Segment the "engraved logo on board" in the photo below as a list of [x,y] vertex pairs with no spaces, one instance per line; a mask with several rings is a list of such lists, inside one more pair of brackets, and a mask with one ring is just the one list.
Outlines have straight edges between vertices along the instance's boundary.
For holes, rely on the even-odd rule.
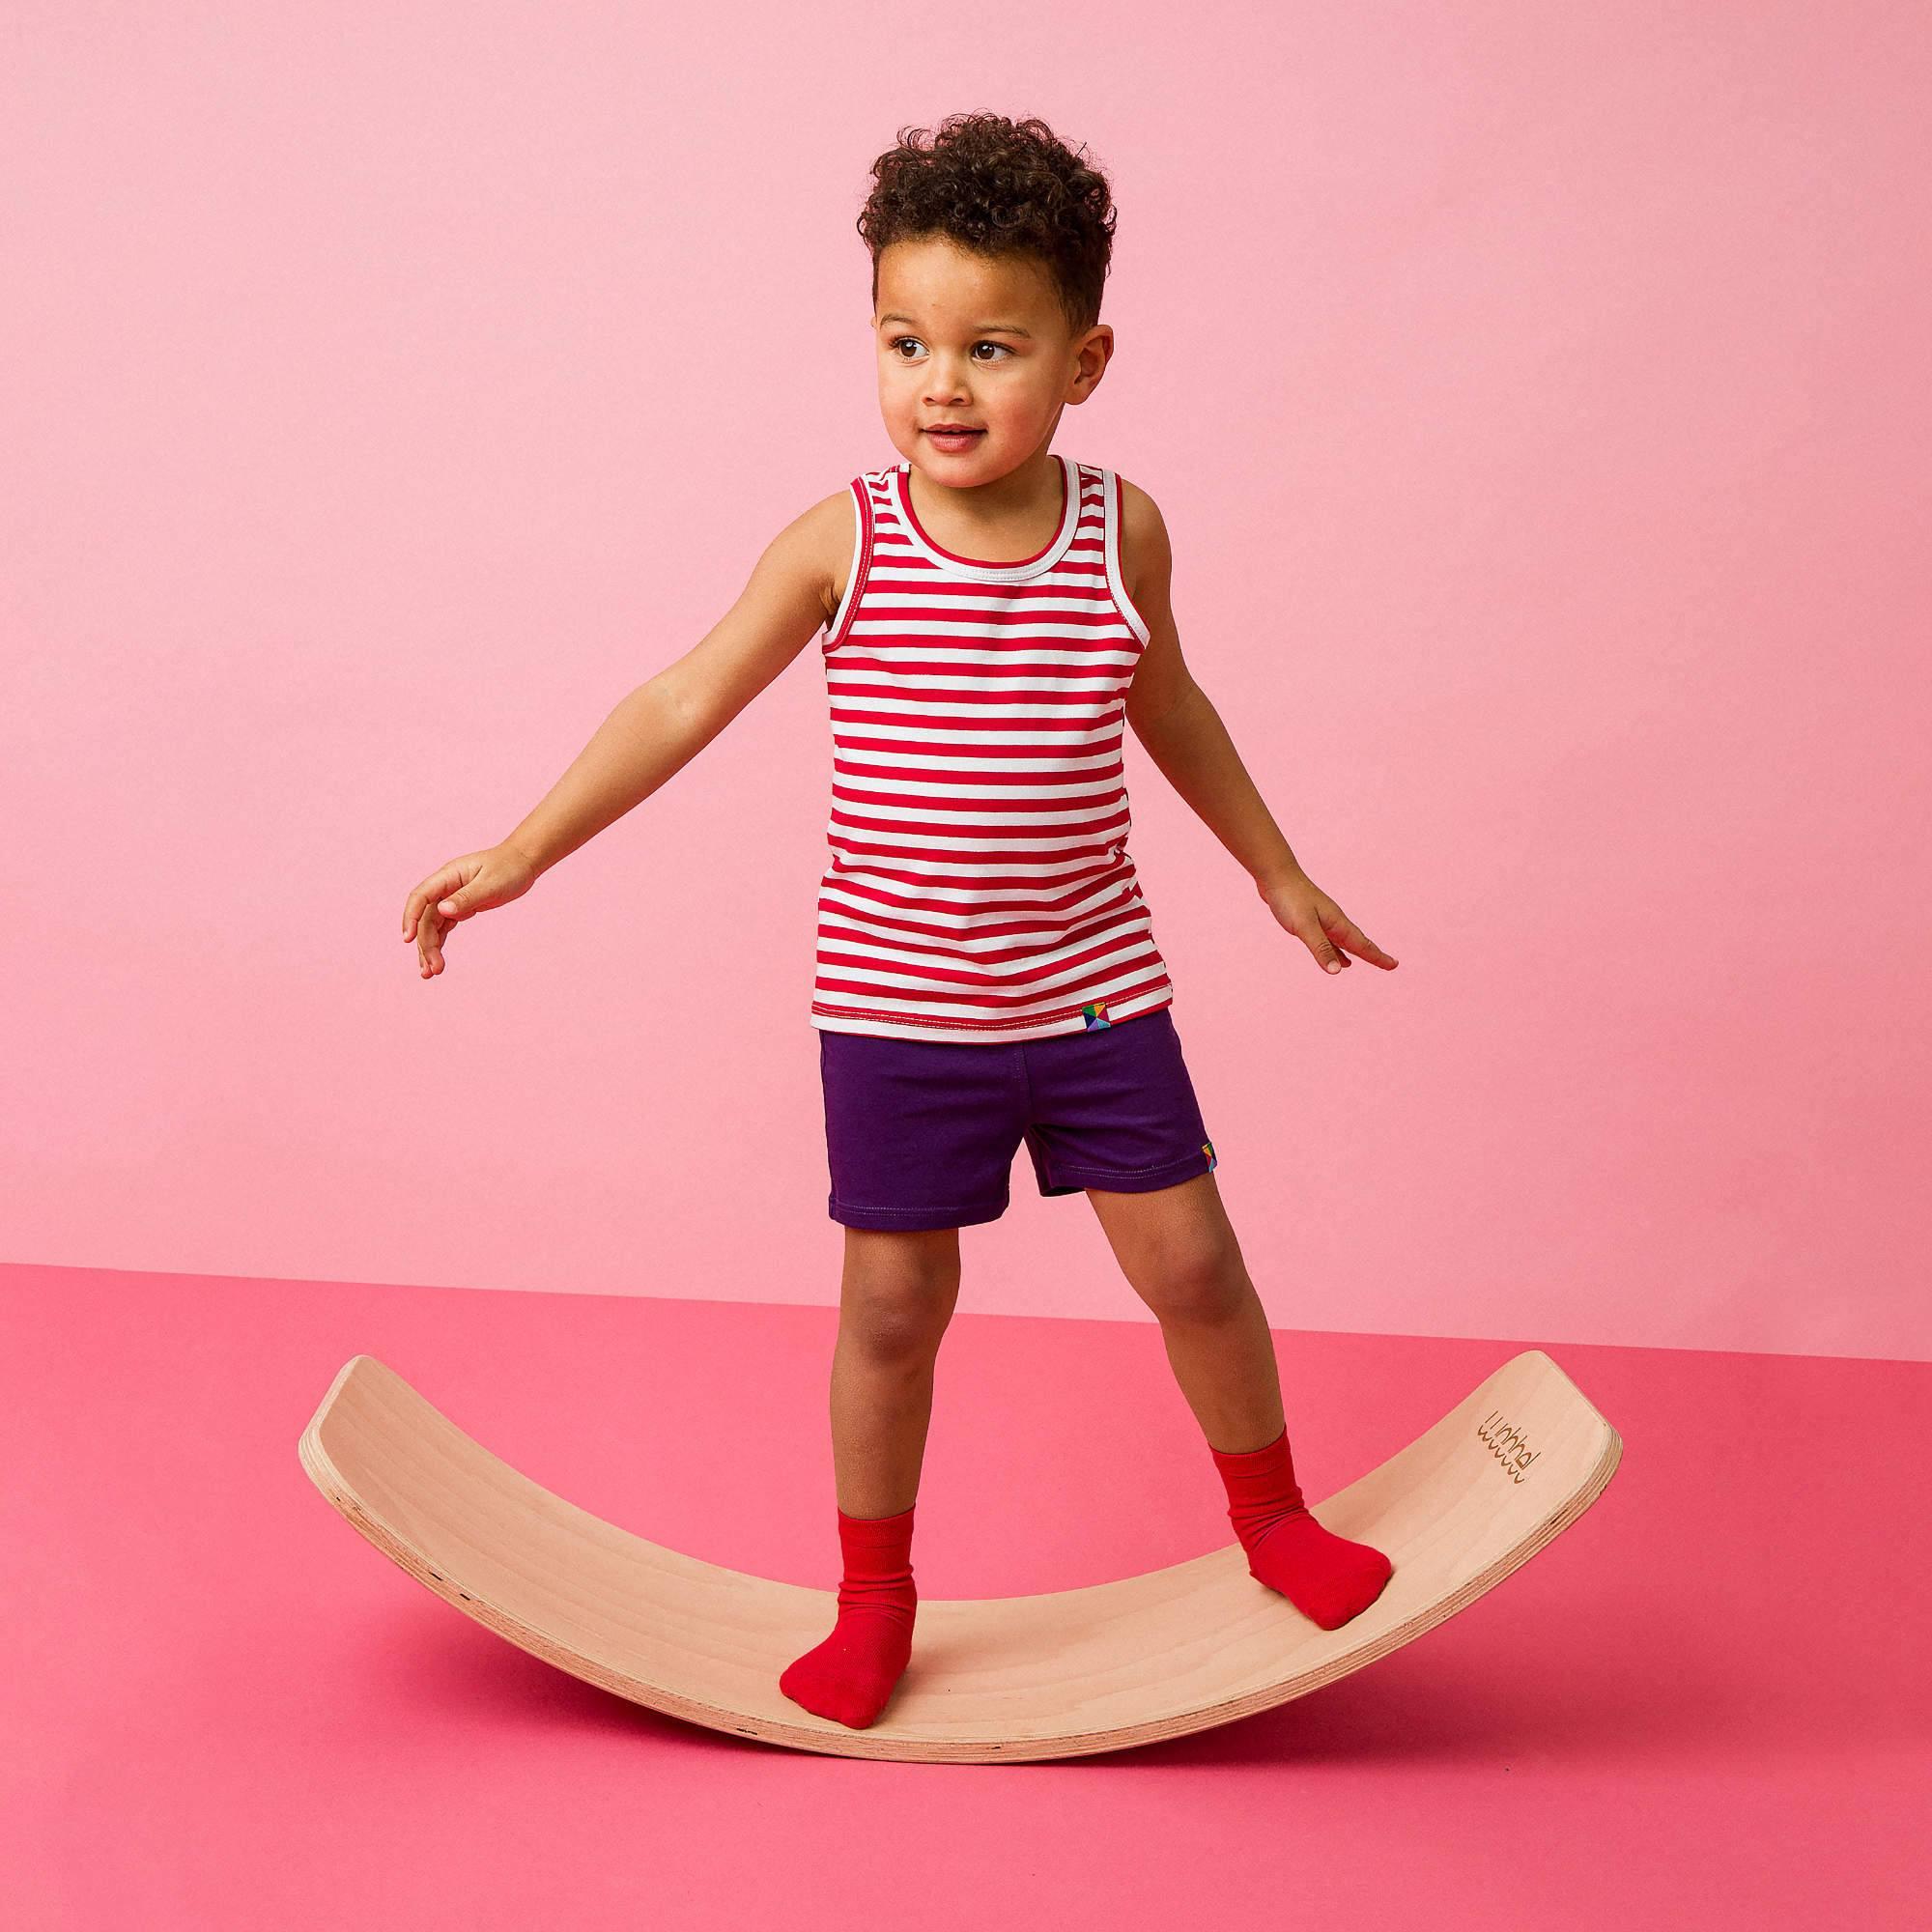
[[1503,1419],[1501,1411],[1492,1409],[1476,1427],[1477,1438],[1488,1446],[1513,1483],[1522,1483],[1530,1465],[1544,1453],[1529,1448],[1526,1436],[1520,1429]]

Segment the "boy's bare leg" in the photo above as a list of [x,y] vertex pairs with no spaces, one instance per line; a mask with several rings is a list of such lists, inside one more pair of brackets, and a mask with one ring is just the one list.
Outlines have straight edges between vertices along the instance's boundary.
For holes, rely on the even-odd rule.
[[827,1638],[787,1666],[780,1678],[781,1691],[813,1713],[860,1729],[875,1721],[908,1662],[918,1600],[911,1560],[914,1508],[930,1417],[936,1354],[955,1304],[960,1279],[958,1230],[901,1232],[847,1229],[838,1332],[831,1379],[831,1412],[842,1568],[835,1628]]
[[1086,1190],[1125,1275],[1158,1318],[1173,1372],[1205,1435],[1229,1498],[1229,1515],[1255,1577],[1282,1594],[1324,1630],[1338,1629],[1376,1600],[1393,1573],[1388,1557],[1372,1547],[1331,1534],[1308,1510],[1293,1472],[1270,1330],[1210,1173],[1184,1182],[1142,1193]]
[[891,1232],[846,1228],[839,1325],[831,1373],[830,1412],[838,1508],[851,1517],[877,1518],[901,1513],[915,1503],[929,1425],[937,1350],[956,1303],[962,1274],[958,1229]]
[[1267,1318],[1247,1270],[1211,1173],[1184,1182],[1143,1193],[1086,1190],[1123,1274],[1159,1321],[1171,1367],[1210,1448],[1243,1452],[1268,1443],[1286,1428],[1279,1376]]

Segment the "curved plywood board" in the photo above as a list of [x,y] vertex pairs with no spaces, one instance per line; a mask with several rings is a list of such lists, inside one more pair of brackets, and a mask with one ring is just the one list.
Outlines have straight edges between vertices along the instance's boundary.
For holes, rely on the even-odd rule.
[[1197,1731],[1297,1698],[1407,1643],[1493,1587],[1577,1519],[1605,1488],[1620,1458],[1621,1438],[1545,1352],[1519,1353],[1414,1442],[1314,1510],[1328,1529],[1384,1549],[1395,1571],[1378,1602],[1337,1632],[1324,1632],[1249,1575],[1238,1544],[1148,1574],[1041,1596],[921,1601],[910,1665],[877,1724],[860,1731],[811,1715],[779,1691],[780,1670],[832,1630],[835,1594],[729,1570],[646,1541],[554,1495],[489,1453],[381,1361],[359,1354],[343,1367],[299,1441],[301,1463],[327,1499],[379,1549],[463,1612],[539,1658],[625,1698],[695,1723],[798,1748],[855,1756],[961,1762],[1014,1761],[1096,1753]]

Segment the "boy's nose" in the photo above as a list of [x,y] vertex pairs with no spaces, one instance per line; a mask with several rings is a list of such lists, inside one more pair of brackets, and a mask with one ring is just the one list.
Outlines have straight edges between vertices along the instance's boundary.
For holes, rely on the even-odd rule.
[[930,365],[931,380],[927,385],[927,401],[947,401],[955,400],[964,394],[967,386],[959,365],[946,364],[936,357]]

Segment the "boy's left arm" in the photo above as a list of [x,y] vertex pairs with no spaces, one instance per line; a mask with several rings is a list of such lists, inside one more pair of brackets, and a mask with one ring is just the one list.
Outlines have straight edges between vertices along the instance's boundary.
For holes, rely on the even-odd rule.
[[1151,632],[1128,690],[1125,712],[1138,739],[1171,784],[1254,878],[1258,892],[1283,927],[1303,940],[1319,964],[1331,973],[1344,970],[1350,952],[1388,970],[1399,963],[1368,938],[1306,874],[1250,778],[1214,706],[1195,682],[1182,657],[1171,603],[1172,554],[1164,520],[1151,497],[1122,478],[1121,564],[1127,595]]

